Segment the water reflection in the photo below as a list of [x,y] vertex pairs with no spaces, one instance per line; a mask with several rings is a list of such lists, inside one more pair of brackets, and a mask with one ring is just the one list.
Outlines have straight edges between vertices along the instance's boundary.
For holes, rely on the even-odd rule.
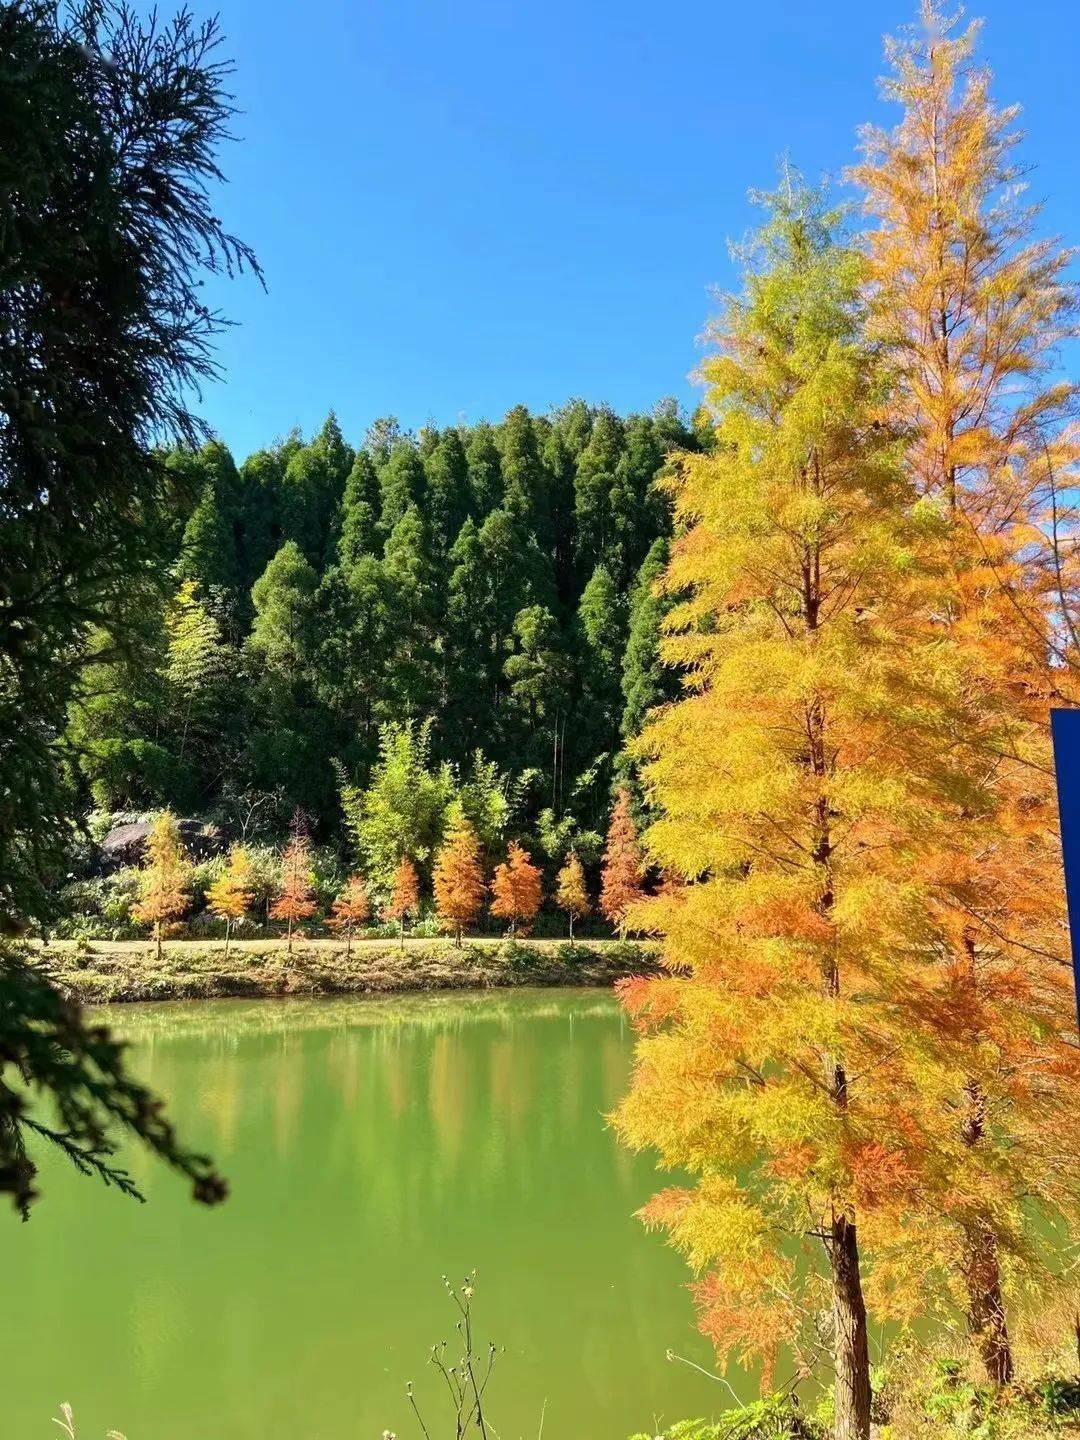
[[705,1414],[723,1402],[708,1382],[664,1362],[668,1345],[709,1360],[693,1332],[683,1266],[631,1218],[656,1181],[648,1164],[618,1149],[602,1120],[625,1085],[630,1040],[609,995],[543,991],[425,997],[114,1007],[106,1017],[131,1038],[140,1069],[169,1097],[183,1131],[218,1158],[234,1189],[229,1205],[211,1214],[190,1206],[177,1184],[139,1155],[131,1163],[153,1203],[137,1208],[50,1167],[45,1179],[49,1199],[31,1226],[0,1228],[7,1282],[25,1300],[20,1317],[5,1317],[0,1337],[16,1386],[12,1433],[35,1435],[61,1398],[73,1401],[86,1435],[119,1424],[132,1440],[188,1440],[193,1433],[243,1440],[415,1433],[401,1394],[407,1378],[437,1408],[422,1362],[431,1343],[452,1329],[438,1276],[480,1269],[480,1324],[508,1348],[493,1393],[504,1439],[534,1434],[546,1399],[546,1436],[620,1440],[658,1415]]

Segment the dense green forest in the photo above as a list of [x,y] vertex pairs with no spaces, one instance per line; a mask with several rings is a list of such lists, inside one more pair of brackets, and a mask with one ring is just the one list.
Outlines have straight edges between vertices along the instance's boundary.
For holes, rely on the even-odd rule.
[[135,575],[124,603],[129,637],[121,651],[106,636],[70,723],[74,775],[86,808],[139,813],[165,806],[242,825],[255,812],[260,831],[281,830],[298,807],[323,841],[341,838],[342,798],[367,786],[380,750],[409,737],[430,767],[448,767],[457,783],[498,788],[514,808],[514,824],[550,855],[591,840],[604,825],[624,739],[672,682],[656,662],[659,605],[651,584],[663,567],[671,518],[658,480],[673,454],[699,445],[673,401],[629,418],[575,401],[542,418],[516,406],[500,422],[403,433],[394,419],[376,421],[357,451],[346,442],[332,413],[309,443],[295,433],[237,464],[222,441],[172,452],[166,462],[173,491],[164,528],[149,546],[145,584]]

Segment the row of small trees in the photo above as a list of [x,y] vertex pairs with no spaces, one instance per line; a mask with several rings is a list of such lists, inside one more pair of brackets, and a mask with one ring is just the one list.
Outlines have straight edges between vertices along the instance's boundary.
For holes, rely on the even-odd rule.
[[[486,905],[491,916],[507,923],[509,936],[528,933],[544,900],[543,871],[520,841],[510,842],[505,860],[495,865],[488,882],[480,837],[465,816],[458,813],[435,857],[432,880],[435,912],[440,925],[460,946],[465,931],[475,925]],[[167,812],[158,817],[149,836],[139,898],[130,911],[135,922],[152,926],[159,958],[165,930],[185,913],[191,904],[191,868],[175,817]],[[369,922],[376,907],[384,921],[397,923],[402,946],[406,928],[421,912],[421,883],[414,857],[401,855],[388,896],[377,908],[366,877],[354,872],[333,899],[327,924],[345,939],[348,956],[355,931]],[[613,808],[603,860],[597,909],[623,935],[628,911],[643,894],[644,866],[628,790],[621,790]],[[317,913],[311,842],[303,824],[298,818],[282,855],[281,879],[268,918],[285,923],[289,954],[297,926]],[[205,894],[209,912],[224,922],[226,957],[234,926],[248,915],[255,899],[256,877],[249,850],[240,844],[232,846],[224,869]],[[594,907],[581,858],[571,849],[557,873],[553,899],[567,916],[571,941],[575,923],[592,913]]]

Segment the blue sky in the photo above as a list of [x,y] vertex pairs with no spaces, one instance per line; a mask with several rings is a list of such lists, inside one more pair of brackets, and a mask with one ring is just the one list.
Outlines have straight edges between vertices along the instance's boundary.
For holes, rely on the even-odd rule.
[[[734,281],[727,245],[752,223],[747,189],[771,185],[784,150],[806,174],[838,173],[853,157],[858,124],[891,116],[876,96],[883,35],[911,19],[909,7],[891,0],[779,0],[757,5],[549,0],[336,0],[221,0],[219,6],[219,10],[229,51],[235,58],[240,141],[222,155],[229,183],[219,202],[225,222],[255,246],[266,271],[268,294],[249,280],[213,287],[211,298],[237,322],[218,347],[224,380],[206,391],[200,411],[239,457],[297,426],[309,434],[332,407],[354,443],[377,415],[394,413],[407,427],[500,417],[515,402],[542,411],[574,395],[625,410],[647,408],[667,393],[694,403],[689,375],[701,353],[696,340],[711,309],[710,287]],[[1068,0],[989,0],[970,11],[986,18],[982,52],[996,73],[996,98],[1022,102],[1033,192],[1046,201],[1045,228],[1080,242],[1080,7]]]

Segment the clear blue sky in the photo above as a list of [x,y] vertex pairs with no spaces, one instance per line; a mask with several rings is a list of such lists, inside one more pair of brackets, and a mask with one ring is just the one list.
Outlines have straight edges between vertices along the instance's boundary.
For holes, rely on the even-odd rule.
[[[249,281],[214,288],[212,298],[239,323],[219,347],[225,381],[206,392],[201,412],[240,457],[296,426],[311,433],[332,406],[355,443],[375,416],[393,412],[409,427],[497,417],[519,401],[541,411],[574,395],[625,410],[648,407],[666,393],[693,402],[689,381],[713,287],[733,282],[727,242],[744,234],[752,218],[746,190],[770,185],[784,150],[806,174],[837,173],[853,158],[858,123],[890,115],[877,98],[883,35],[912,17],[899,0],[772,0],[762,4],[647,3],[638,0],[314,0],[221,0],[220,13],[236,74],[241,141],[222,156],[230,184],[219,202],[227,223],[255,246],[266,271],[268,294]],[[1022,102],[1034,193],[1046,200],[1046,227],[1080,242],[1080,7],[1072,0],[988,0],[970,11],[986,17],[982,51],[996,72],[996,98]]]

